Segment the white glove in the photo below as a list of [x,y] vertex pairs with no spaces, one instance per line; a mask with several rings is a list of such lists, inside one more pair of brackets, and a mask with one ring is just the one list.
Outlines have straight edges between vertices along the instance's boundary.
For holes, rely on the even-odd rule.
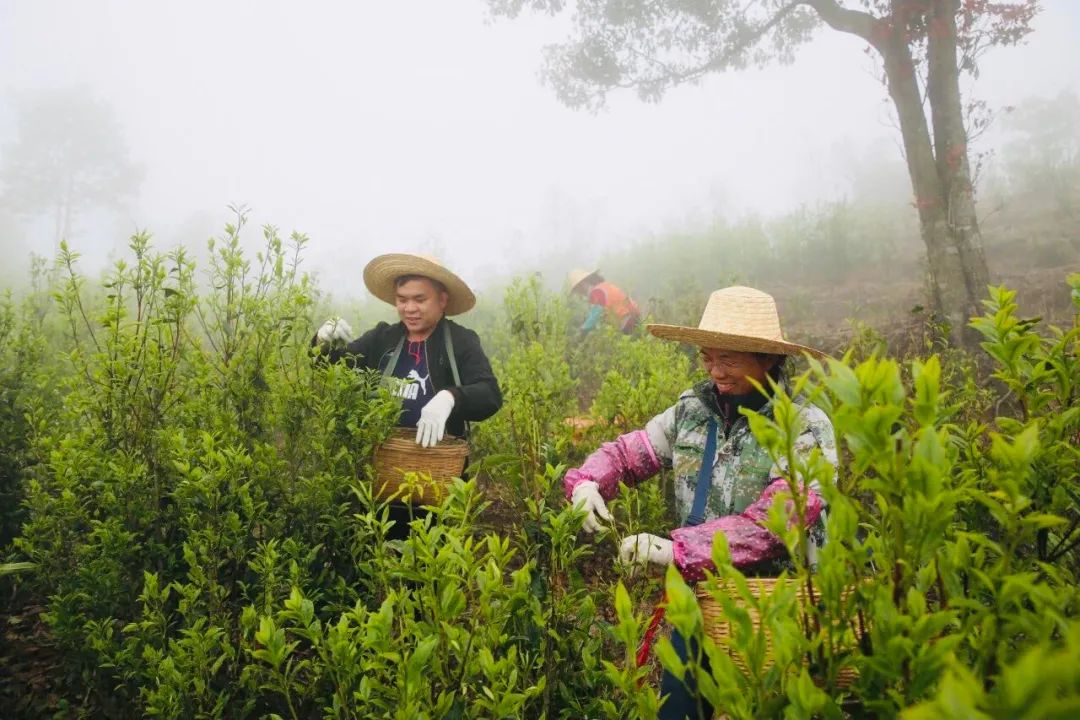
[[352,341],[352,330],[346,321],[341,318],[332,318],[324,322],[317,332],[316,339],[319,345],[324,346],[332,345],[339,341],[342,344],[347,344]]
[[576,508],[588,511],[582,528],[589,533],[594,533],[603,529],[600,519],[608,522],[612,522],[612,517],[601,494],[597,482],[589,480],[581,482],[574,487],[571,496],[571,501]]
[[417,426],[416,443],[426,447],[434,447],[444,436],[446,423],[455,404],[454,394],[447,390],[442,390],[434,395],[430,401],[422,408]]
[[640,533],[623,539],[620,544],[619,557],[621,562],[627,565],[644,566],[651,562],[660,565],[667,565],[673,563],[673,544],[671,540],[646,533]]

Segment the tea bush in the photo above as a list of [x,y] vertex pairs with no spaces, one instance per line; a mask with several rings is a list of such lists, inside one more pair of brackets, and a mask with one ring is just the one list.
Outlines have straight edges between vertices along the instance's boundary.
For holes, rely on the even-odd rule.
[[[270,227],[265,230],[266,245],[253,266],[240,251],[241,216],[214,250],[206,297],[196,297],[194,268],[181,249],[165,256],[153,252],[144,234],[131,239],[131,260],[119,260],[104,280],[102,297],[84,291],[87,280],[77,272],[77,256],[64,248],[59,261],[66,271],[55,300],[69,327],[70,371],[62,380],[63,407],[52,413],[33,407],[28,414],[31,457],[26,497],[28,516],[15,548],[36,567],[26,582],[33,593],[48,600],[43,617],[52,645],[62,654],[65,677],[85,711],[119,717],[150,712],[178,717],[211,712],[235,715],[231,693],[245,663],[234,643],[243,606],[277,604],[295,586],[333,607],[347,607],[377,591],[360,568],[370,559],[379,523],[356,523],[352,489],[371,448],[384,437],[397,410],[373,377],[314,365],[309,352],[311,287],[298,268],[304,238],[295,235],[289,248]],[[158,614],[154,625],[144,617],[151,609]]]
[[56,317],[50,312],[49,287],[51,276],[43,258],[35,257],[32,261],[29,290],[19,302],[8,292],[0,303],[0,553],[17,535],[25,514],[22,505],[28,466],[31,462],[27,414],[34,405],[46,412],[56,409],[61,401],[57,386],[54,340],[57,336]]
[[[714,576],[692,589],[673,570],[665,577],[627,574],[613,562],[616,541],[628,533],[671,529],[663,480],[644,484],[614,501],[615,530],[586,541],[579,533],[583,518],[562,498],[562,472],[601,441],[643,425],[697,378],[685,348],[606,330],[575,336],[572,304],[543,290],[536,278],[514,282],[484,340],[506,398],[501,413],[475,427],[470,473],[400,541],[387,541],[388,509],[373,496],[368,458],[392,425],[399,408],[374,375],[319,362],[309,346],[321,297],[301,268],[305,237],[263,228],[263,250],[251,258],[241,251],[242,212],[214,243],[203,281],[183,249],[160,255],[145,234],[132,238],[129,254],[96,283],[80,274],[77,256],[64,246],[57,268],[29,298],[0,307],[3,531],[12,537],[0,575],[6,624],[0,694],[15,717],[656,718],[655,662],[638,669],[634,658],[648,612],[666,589],[669,625],[699,640],[710,670],[696,657],[683,664],[662,638],[654,656],[672,672],[696,675],[704,697],[730,717],[1072,717],[1080,700],[1076,658],[1080,524],[1078,327],[1045,330],[1018,315],[1013,292],[995,288],[972,328],[984,337],[984,360],[936,346],[902,362],[873,351],[816,364],[778,391],[774,417],[750,416],[752,429],[775,459],[785,458],[792,505],[777,502],[767,523],[789,547],[792,581],[816,599],[800,607],[793,586],[755,598],[717,540]],[[795,455],[797,402],[816,402],[832,417],[843,466]],[[817,480],[828,503],[826,546],[809,554],[799,488]],[[710,593],[733,619],[730,655],[707,638],[696,592]],[[775,647],[748,623],[747,603],[764,614]],[[587,410],[595,424],[583,437],[564,421]],[[992,379],[978,376],[980,362],[994,363]],[[1080,277],[1070,279],[1080,312]]]
[[[1072,656],[1080,601],[1076,586],[1080,519],[1077,435],[1080,425],[1074,390],[1080,377],[1080,326],[1036,335],[1034,321],[1019,319],[1011,291],[992,287],[986,314],[971,323],[984,337],[983,349],[997,362],[996,378],[1007,385],[1017,399],[1018,415],[958,425],[964,393],[942,385],[943,370],[937,356],[911,362],[908,386],[896,361],[873,357],[853,366],[839,359],[817,364],[793,384],[792,393],[810,398],[829,413],[848,463],[838,478],[817,453],[802,460],[792,451],[799,429],[793,396],[779,391],[774,419],[749,414],[752,429],[775,459],[787,459],[790,506],[778,499],[767,526],[783,538],[793,561],[792,585],[770,596],[754,597],[730,561],[722,535],[713,547],[717,573],[701,586],[733,617],[731,654],[742,661],[741,668],[703,632],[703,616],[692,591],[673,570],[667,574],[668,615],[675,628],[701,642],[701,655],[683,664],[665,640],[658,651],[667,668],[697,677],[704,697],[728,717],[842,717],[845,713],[876,717],[1069,717],[1080,707],[1080,671],[1054,665]],[[808,556],[800,488],[817,481],[828,504],[826,533],[829,540],[813,563]],[[757,606],[774,643],[772,667],[766,660],[763,632],[752,627],[744,607]],[[796,602],[794,587],[803,586],[815,601],[805,607]],[[838,683],[843,672],[858,674],[850,688]],[[1080,311],[1080,277],[1073,275],[1074,300]]]
[[546,462],[563,450],[548,443],[549,430],[564,427],[559,395],[573,401],[568,371],[561,386],[526,371],[542,344],[551,345],[565,326],[514,345],[499,372],[533,382],[508,395],[507,424],[490,426],[501,454],[475,464],[523,492],[512,524],[485,533],[476,481],[457,484],[444,504],[415,525],[408,541],[386,541],[386,506],[372,497],[368,459],[399,410],[376,376],[318,362],[309,349],[316,292],[299,267],[304,237],[283,241],[273,228],[264,228],[265,248],[251,262],[241,250],[242,214],[217,241],[201,297],[195,268],[182,250],[159,255],[144,234],[132,238],[129,257],[116,263],[97,288],[78,271],[78,256],[63,247],[54,303],[66,329],[57,392],[62,404],[36,400],[44,387],[10,382],[7,389],[33,391],[14,439],[24,445],[26,457],[11,453],[12,465],[24,475],[26,519],[5,572],[18,606],[11,609],[21,655],[38,658],[43,646],[52,654],[0,681],[19,716],[108,717],[618,717],[627,716],[601,661],[613,642],[598,604],[606,602],[606,586],[591,582],[579,567],[592,551],[576,542],[582,518],[563,503],[558,487],[563,466]]
[[32,389],[30,376],[34,366],[34,344],[25,325],[17,323],[17,308],[9,295],[0,306],[0,369],[0,548],[5,548],[18,532],[21,524],[24,468],[27,461],[27,430],[24,417],[27,391]]

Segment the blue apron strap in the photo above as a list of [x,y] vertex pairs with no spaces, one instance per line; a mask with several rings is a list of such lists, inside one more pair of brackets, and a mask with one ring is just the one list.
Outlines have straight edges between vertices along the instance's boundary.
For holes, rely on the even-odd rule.
[[685,526],[695,526],[703,523],[706,504],[712,484],[712,473],[715,461],[717,437],[717,424],[715,418],[710,418],[706,430],[707,435],[705,448],[696,486],[691,510],[685,521]]

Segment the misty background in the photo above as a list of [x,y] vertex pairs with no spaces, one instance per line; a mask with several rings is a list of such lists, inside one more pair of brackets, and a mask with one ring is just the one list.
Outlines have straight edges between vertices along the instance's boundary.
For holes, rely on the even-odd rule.
[[[0,223],[4,283],[11,287],[25,278],[31,252],[51,257],[58,232],[84,257],[84,269],[91,273],[122,253],[133,231],[149,229],[160,248],[180,243],[197,250],[230,219],[229,203],[248,206],[252,227],[267,223],[310,236],[305,264],[335,296],[363,296],[361,268],[374,254],[395,251],[433,252],[482,291],[510,274],[545,267],[555,285],[572,265],[586,266],[623,247],[750,216],[771,216],[803,205],[860,194],[903,209],[911,196],[893,115],[878,69],[857,39],[826,30],[796,55],[796,64],[708,77],[698,85],[676,88],[658,104],[644,104],[629,92],[616,95],[599,115],[568,110],[539,81],[542,48],[567,36],[565,21],[527,15],[512,22],[491,20],[482,0],[422,0],[388,3],[207,2],[0,0],[0,170],[5,187]],[[986,155],[980,177],[991,179],[1005,145],[1010,108],[1080,90],[1080,2],[1045,0],[1026,44],[990,50],[982,60],[980,78],[966,88],[966,100],[984,100],[995,121],[974,142]],[[59,216],[53,209],[57,187],[46,178],[31,183],[34,163],[57,149],[47,138],[67,132],[91,137],[79,160],[108,168],[67,191],[82,198]]]

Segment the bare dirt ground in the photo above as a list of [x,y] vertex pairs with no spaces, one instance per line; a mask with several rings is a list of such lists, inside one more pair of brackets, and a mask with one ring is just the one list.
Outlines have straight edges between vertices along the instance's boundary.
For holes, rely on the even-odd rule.
[[[807,283],[775,293],[788,333],[818,347],[832,351],[844,348],[862,324],[889,340],[891,350],[921,334],[926,324],[925,261],[918,246],[912,245],[914,252],[897,257],[894,273],[890,276],[866,274],[847,278],[841,283]],[[1080,272],[1080,216],[1069,222],[1052,221],[1033,208],[1019,207],[994,215],[983,227],[984,246],[992,283],[1016,290],[1021,316],[1042,318],[1044,326],[1071,324],[1074,312],[1066,279],[1070,273]]]

